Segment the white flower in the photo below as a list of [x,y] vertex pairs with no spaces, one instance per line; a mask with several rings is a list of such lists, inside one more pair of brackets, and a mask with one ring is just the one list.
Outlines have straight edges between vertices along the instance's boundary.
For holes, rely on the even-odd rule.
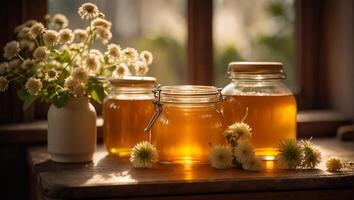
[[94,19],[91,23],[91,24],[94,28],[101,27],[105,29],[110,29],[112,25],[112,23],[104,19],[100,18],[98,18]]
[[23,24],[19,24],[21,25],[16,26],[14,30],[14,33],[17,34],[25,27],[27,27]]
[[69,24],[67,17],[65,15],[61,14],[56,14],[52,17],[52,21],[56,29],[59,29],[68,27],[68,22]]
[[22,29],[26,27],[29,28],[34,24],[38,22],[34,20],[29,20],[24,23],[16,27],[15,27],[14,31],[15,33],[19,33]]
[[209,159],[211,166],[217,169],[224,169],[232,167],[232,153],[230,148],[226,146],[222,145],[216,145],[212,146],[209,156]]
[[6,71],[7,73],[7,71],[9,67],[9,66],[8,62],[4,62],[0,64],[0,75],[3,75]]
[[150,65],[151,64],[153,60],[153,56],[151,52],[147,51],[142,51],[140,54],[140,59],[141,59],[146,62],[147,65]]
[[227,134],[231,134],[233,135],[241,141],[244,141],[249,140],[249,139],[251,136],[252,135],[250,126],[248,124],[241,122],[236,122],[228,127],[228,129]]
[[50,30],[46,30],[43,36],[43,39],[46,45],[51,45],[49,46],[56,44],[58,40],[58,33],[56,31]]
[[92,72],[95,72],[98,68],[99,70],[100,65],[100,61],[98,56],[95,54],[90,54],[86,57],[85,61],[85,65],[88,70]]
[[55,69],[52,69],[48,70],[48,71],[46,75],[46,79],[49,81],[53,81],[57,79],[58,77],[58,73]]
[[39,22],[37,22],[33,24],[30,29],[30,35],[33,39],[35,38],[42,33],[45,29],[43,24]]
[[262,166],[261,161],[258,157],[254,156],[251,159],[242,164],[242,168],[245,170],[252,171],[260,171]]
[[74,79],[73,77],[69,77],[65,79],[64,87],[68,89],[72,89],[77,83]]
[[130,153],[130,161],[134,167],[139,168],[149,168],[153,166],[153,164],[157,162],[158,160],[158,154],[156,149],[155,146],[150,143],[146,141],[143,141],[143,142],[136,144],[133,148]]
[[89,19],[93,19],[97,17],[99,15],[99,11],[96,5],[91,3],[86,3],[82,4],[79,8],[78,13],[81,18],[84,19],[88,20]]
[[77,84],[73,87],[72,92],[74,95],[78,97],[84,95],[85,91],[85,86],[83,85],[85,84],[79,83]]
[[68,29],[63,29],[59,31],[59,43],[63,44],[67,44],[72,42],[74,38],[74,36],[72,32],[72,30]]
[[135,63],[135,67],[134,65],[135,69],[136,75],[141,76],[142,76],[146,75],[149,70],[149,68],[148,68],[146,63],[143,61],[138,61]]
[[86,30],[80,29],[75,29],[74,32],[75,40],[78,42],[85,42],[86,38],[87,40],[88,35]]
[[88,79],[88,74],[86,70],[84,70],[86,69],[82,67],[78,67],[74,69],[72,73],[72,77],[78,82],[86,82]]
[[132,64],[130,63],[135,63],[137,59],[138,55],[138,52],[133,48],[127,47],[129,48],[125,48],[123,51],[123,58],[126,62]]
[[58,42],[61,44],[67,44],[71,43],[74,39],[74,35],[71,29],[65,28],[66,29],[61,29],[58,33]]
[[0,92],[3,92],[7,90],[9,81],[3,76],[0,76]]
[[110,39],[111,41],[112,35],[112,34],[110,30],[100,27],[98,27],[95,29],[98,39],[100,39],[103,44],[107,44]]
[[36,96],[38,93],[42,88],[42,82],[38,79],[32,77],[28,79],[25,85],[25,87],[28,93],[34,96]]
[[25,27],[29,27],[29,28],[33,26],[34,24],[39,23],[35,20],[28,20],[23,24]]
[[113,72],[113,77],[119,78],[123,78],[125,76],[131,75],[130,74],[128,67],[127,68],[126,64],[122,63],[120,64],[119,64],[115,70]]
[[31,59],[26,59],[21,65],[21,69],[26,70],[34,65],[36,63]]
[[327,160],[326,163],[327,171],[334,172],[340,171],[343,167],[343,164],[341,160],[337,158],[331,158]]
[[21,39],[30,39],[30,28],[28,27],[24,27],[18,32],[17,37]]
[[49,53],[49,49],[48,51],[47,47],[43,46],[39,47],[37,47],[35,51],[33,53],[33,58],[37,60],[46,61],[48,59]]
[[108,54],[108,55],[115,59],[116,60],[118,60],[120,58],[121,54],[121,49],[119,45],[114,44],[110,44],[107,46]]
[[19,43],[16,41],[10,41],[12,42],[8,42],[4,48],[4,52],[3,54],[4,58],[8,59],[9,60],[16,56],[20,51],[21,50],[20,47]]
[[35,43],[33,41],[22,39],[24,40],[20,40],[19,42],[21,50],[22,49],[28,49],[29,51],[33,51],[35,47]]
[[237,145],[235,149],[235,156],[238,161],[242,164],[243,164],[251,160],[254,156],[254,149],[252,145],[247,141],[244,141]]

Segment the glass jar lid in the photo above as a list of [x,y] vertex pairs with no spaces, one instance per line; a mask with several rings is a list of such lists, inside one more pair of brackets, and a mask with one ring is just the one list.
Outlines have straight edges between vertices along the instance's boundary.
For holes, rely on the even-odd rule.
[[160,88],[158,88],[159,93],[158,94],[160,99],[159,100],[162,104],[165,103],[177,103],[181,104],[185,103],[189,104],[208,103],[215,103],[221,100],[222,98],[220,93],[221,89],[217,89],[219,88],[213,86],[193,85],[177,85],[173,86],[164,86]]
[[278,62],[230,62],[228,68],[228,73],[230,74],[231,78],[240,79],[283,79],[286,77],[284,72],[283,71],[283,67],[282,63]]

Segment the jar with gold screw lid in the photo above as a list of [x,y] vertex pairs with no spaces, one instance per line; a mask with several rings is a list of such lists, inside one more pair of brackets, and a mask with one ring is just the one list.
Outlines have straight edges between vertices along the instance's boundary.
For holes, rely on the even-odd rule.
[[248,107],[248,115],[245,122],[251,126],[253,135],[250,142],[255,146],[255,154],[269,160],[274,159],[277,154],[276,148],[278,143],[285,139],[292,138],[296,139],[296,116],[297,108],[295,99],[293,93],[280,81],[285,78],[282,63],[274,62],[230,62],[228,69],[231,82],[221,91],[225,99],[222,104],[222,108],[226,125],[228,126],[237,121],[241,121]]

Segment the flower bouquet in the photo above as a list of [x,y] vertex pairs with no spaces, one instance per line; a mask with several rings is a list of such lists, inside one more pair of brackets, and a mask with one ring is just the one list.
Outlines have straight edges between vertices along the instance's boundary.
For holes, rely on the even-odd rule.
[[[144,51],[139,54],[135,49],[129,48],[121,49],[119,45],[108,43],[112,37],[111,28],[112,24],[104,18],[104,14],[99,11],[96,5],[89,3],[85,3],[79,8],[78,12],[81,18],[88,21],[88,26],[84,29],[68,30],[69,21],[64,15],[60,14],[46,17],[47,28],[42,23],[30,20],[15,28],[15,32],[17,35],[17,41],[12,41],[6,44],[3,56],[7,61],[0,64],[0,91],[5,92],[10,82],[14,82],[21,86],[17,96],[24,102],[23,107],[26,108],[38,98],[47,102],[54,104],[58,108],[62,107],[66,104],[70,97],[76,97],[87,96],[100,103],[102,103],[105,94],[103,78],[113,76],[120,78],[130,74],[129,67],[134,67],[137,76],[144,76],[149,70],[148,66],[152,61],[152,56],[150,52]],[[96,49],[91,48],[95,41],[99,41],[106,47],[107,51],[103,53]]]
[[[15,28],[16,39],[6,44],[3,55],[6,61],[0,64],[0,92],[6,91],[10,82],[19,85],[18,96],[23,102],[23,109],[27,108],[37,99],[53,104],[48,111],[48,148],[53,160],[65,162],[71,162],[91,160],[96,144],[96,113],[93,107],[89,102],[89,98],[101,104],[106,94],[105,90],[107,86],[106,78],[113,77],[121,78],[130,74],[129,67],[135,68],[135,75],[144,76],[148,71],[153,58],[149,51],[143,51],[139,54],[134,48],[128,48],[122,49],[118,44],[108,44],[112,37],[111,29],[112,25],[99,10],[95,4],[85,3],[77,10],[80,17],[87,22],[88,26],[83,29],[69,30],[69,21],[63,14],[57,14],[53,16],[46,16],[46,26],[39,22],[30,20]],[[93,44],[99,42],[106,51],[102,53],[98,50],[93,48]]]

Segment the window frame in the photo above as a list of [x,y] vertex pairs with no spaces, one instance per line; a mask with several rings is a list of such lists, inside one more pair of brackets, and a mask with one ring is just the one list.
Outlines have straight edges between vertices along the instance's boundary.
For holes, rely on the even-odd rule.
[[[323,54],[322,44],[323,38],[321,33],[324,29],[323,24],[323,12],[324,3],[319,0],[310,1],[306,0],[295,0],[295,11],[296,15],[295,26],[295,38],[297,79],[300,84],[300,89],[296,96],[298,103],[299,110],[308,110],[329,109],[328,90],[328,84],[325,79],[327,71],[320,58]],[[187,70],[188,84],[198,84],[213,85],[213,35],[212,31],[213,11],[213,0],[187,0],[188,41],[187,50]],[[7,3],[8,9],[3,13],[3,20],[7,20],[7,16],[13,15],[14,11],[19,12],[19,17],[9,21],[5,30],[1,34],[1,44],[2,46],[13,37],[12,32],[13,28],[19,24],[29,19],[35,19],[39,21],[43,21],[43,17],[47,14],[47,8],[48,4],[47,0],[35,0],[30,3],[25,0],[12,0]],[[46,116],[46,107],[41,104],[33,105],[30,109],[23,111],[17,98],[15,87],[11,87],[8,93],[1,96],[0,103],[5,104],[5,112],[10,113],[12,117],[6,122],[29,122],[38,120],[38,117]]]

